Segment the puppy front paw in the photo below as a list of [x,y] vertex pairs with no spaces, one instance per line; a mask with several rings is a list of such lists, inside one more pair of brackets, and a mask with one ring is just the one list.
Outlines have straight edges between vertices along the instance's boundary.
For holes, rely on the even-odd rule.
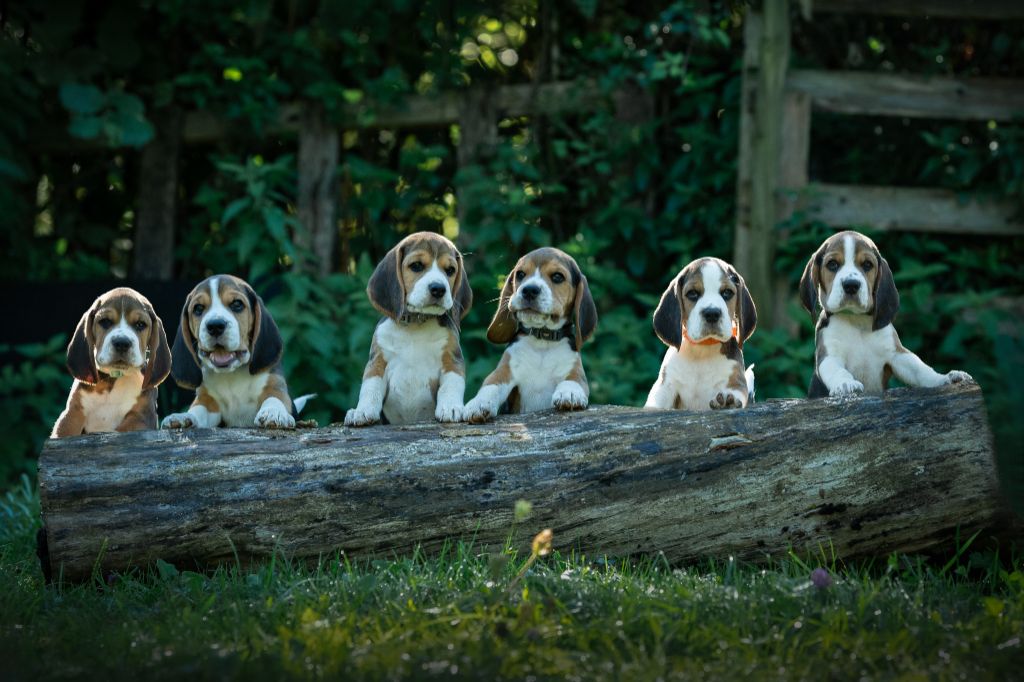
[[830,396],[835,397],[839,397],[848,396],[863,392],[864,387],[862,382],[854,380],[847,380],[841,382],[830,390]]
[[191,428],[196,426],[193,416],[189,413],[175,413],[165,417],[161,423],[161,428],[166,429],[180,429]]
[[971,375],[965,372],[957,370],[949,371],[945,376],[946,382],[947,384],[970,383],[975,383],[975,381]]
[[734,409],[743,408],[743,400],[739,395],[731,391],[720,392],[709,402],[711,410]]
[[254,423],[256,427],[271,429],[295,429],[295,422],[294,418],[280,401],[275,399],[267,399],[257,414]]
[[470,423],[477,424],[484,423],[496,416],[497,410],[492,408],[487,402],[478,398],[474,398],[464,406],[462,413],[462,419]]
[[380,419],[380,413],[364,408],[357,407],[349,410],[346,414],[344,422],[345,426],[354,427],[360,427],[373,425],[379,423]]
[[435,419],[440,422],[446,423],[459,422],[463,420],[463,406],[455,403],[445,403],[439,402],[436,407],[435,412]]
[[587,409],[588,403],[588,397],[586,393],[580,385],[573,381],[564,381],[556,389],[552,397],[552,408],[559,410],[566,411]]

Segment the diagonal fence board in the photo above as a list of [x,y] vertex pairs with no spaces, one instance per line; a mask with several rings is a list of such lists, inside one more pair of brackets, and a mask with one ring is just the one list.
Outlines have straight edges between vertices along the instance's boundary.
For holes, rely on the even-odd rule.
[[989,430],[980,388],[973,386],[926,390],[895,389],[883,398],[772,401],[741,411],[697,413],[605,406],[570,414],[545,412],[480,426],[430,424],[357,430],[335,427],[286,433],[220,429],[178,433],[165,431],[93,435],[47,442],[39,460],[39,477],[45,537],[44,569],[70,580],[86,579],[93,572],[149,565],[158,558],[189,568],[265,558],[278,551],[291,558],[313,560],[340,550],[351,556],[386,556],[439,549],[447,538],[473,539],[479,547],[500,547],[512,529],[514,502],[524,498],[534,505],[524,529],[554,528],[556,548],[619,556],[662,552],[673,563],[713,556],[757,560],[830,544],[842,558],[941,548],[960,535],[993,525],[1001,511]]

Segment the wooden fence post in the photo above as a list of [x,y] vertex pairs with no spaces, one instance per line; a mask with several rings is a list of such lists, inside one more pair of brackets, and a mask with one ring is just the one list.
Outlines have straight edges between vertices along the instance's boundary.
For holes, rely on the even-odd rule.
[[[480,162],[484,154],[496,144],[498,137],[498,131],[493,91],[485,89],[473,89],[466,92],[460,104],[458,122],[459,120],[460,134],[457,152],[457,164],[460,171]],[[466,217],[472,213],[472,194],[457,186],[457,217],[461,230],[466,224]]]
[[305,265],[322,276],[330,274],[333,269],[338,229],[335,218],[336,186],[335,180],[339,156],[339,138],[337,129],[328,122],[322,107],[310,105],[303,109],[299,134],[298,171],[298,215],[302,228],[297,235],[297,243],[313,256],[313,261]]
[[760,16],[752,10],[747,16],[746,42],[744,56],[744,87],[742,96],[740,168],[738,181],[737,216],[734,249],[734,263],[747,281],[759,308],[761,318],[775,324],[775,289],[773,270],[776,238],[775,229],[778,215],[776,197],[783,114],[782,98],[790,49],[789,4],[786,0],[765,0]]
[[183,116],[181,110],[173,107],[155,111],[152,118],[155,130],[154,138],[141,151],[139,194],[136,218],[131,275],[134,279],[149,280],[168,280],[172,278],[174,261],[173,257],[179,157]]

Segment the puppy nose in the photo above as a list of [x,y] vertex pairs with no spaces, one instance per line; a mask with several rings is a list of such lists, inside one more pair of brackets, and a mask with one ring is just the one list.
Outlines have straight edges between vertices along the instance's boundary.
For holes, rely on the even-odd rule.
[[716,323],[722,318],[722,313],[720,309],[711,307],[713,308],[707,308],[701,311],[701,316],[709,323]]
[[429,285],[428,289],[431,296],[436,299],[441,298],[445,295],[446,289],[444,285],[438,283],[434,283]]
[[131,342],[128,338],[121,336],[112,339],[111,344],[116,351],[120,353],[127,353],[131,348]]
[[859,291],[860,287],[860,282],[857,280],[846,280],[842,282],[842,286],[845,293],[849,295],[854,295]]
[[214,337],[218,337],[223,334],[226,328],[226,321],[219,319],[216,319],[206,322],[206,328],[209,334]]
[[540,288],[536,285],[527,285],[521,289],[520,293],[525,300],[532,301],[536,299],[540,293]]

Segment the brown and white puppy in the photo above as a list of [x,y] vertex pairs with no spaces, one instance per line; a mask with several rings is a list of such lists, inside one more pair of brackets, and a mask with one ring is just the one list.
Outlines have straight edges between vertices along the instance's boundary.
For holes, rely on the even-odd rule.
[[753,367],[744,370],[742,346],[753,332],[757,321],[755,306],[743,279],[731,265],[717,258],[700,258],[690,263],[669,283],[654,314],[653,325],[658,336],[668,347],[658,377],[650,391],[644,407],[695,410],[745,408],[753,393]]
[[262,300],[245,281],[230,275],[217,275],[208,278],[195,287],[185,301],[173,349],[172,375],[180,387],[196,389],[196,398],[186,413],[171,414],[163,419],[162,428],[212,428],[220,425],[236,427],[295,428],[294,416],[304,406],[306,395],[292,403],[280,365],[283,343],[279,330]]
[[587,280],[572,257],[558,249],[548,247],[534,250],[521,258],[506,279],[501,294],[498,308],[486,335],[492,343],[508,345],[497,367],[485,380],[476,397],[465,405],[465,419],[476,424],[496,416],[504,402],[511,413],[522,413],[544,409],[575,410],[588,407],[589,389],[579,350],[593,333],[597,323],[597,313]]
[[65,409],[54,425],[51,437],[58,438],[96,432],[157,429],[157,386],[169,375],[171,356],[162,323],[147,298],[129,288],[116,288],[98,297],[81,319],[67,348],[67,367],[75,378]]
[[460,324],[472,305],[472,291],[464,267],[462,255],[451,241],[436,233],[420,232],[408,236],[387,253],[377,266],[368,283],[367,293],[375,308],[385,316],[377,325],[371,343],[370,357],[365,369],[357,407],[348,411],[344,420],[347,426],[363,426],[380,422],[382,414],[391,425],[434,419],[443,422],[458,422],[462,417],[465,383],[465,368],[459,340]]
[[813,315],[821,308],[816,327],[815,371],[809,388],[809,397],[840,396],[863,392],[881,395],[893,375],[909,386],[931,387],[973,380],[969,374],[959,371],[940,374],[927,365],[915,354],[902,346],[892,322],[899,309],[899,296],[890,267],[872,240],[857,232],[843,231],[828,238],[808,261],[800,283],[801,303]]

